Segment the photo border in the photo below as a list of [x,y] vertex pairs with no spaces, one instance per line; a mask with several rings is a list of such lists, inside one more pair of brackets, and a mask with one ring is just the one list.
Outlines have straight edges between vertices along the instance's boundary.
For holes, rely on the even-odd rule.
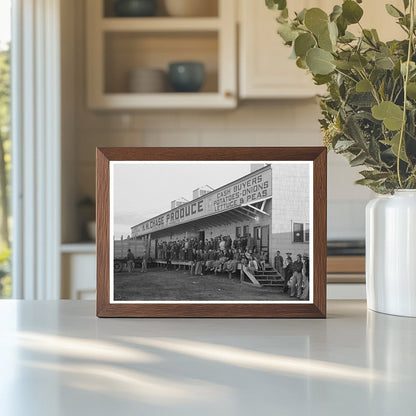
[[[97,317],[178,317],[281,318],[295,317],[300,318],[326,318],[326,188],[327,174],[326,168],[327,150],[323,147],[270,147],[214,148],[210,147],[202,148],[164,148],[137,147],[133,148],[97,148],[97,174],[96,178],[97,208]],[[211,161],[215,162],[240,161],[250,162],[255,161],[275,162],[294,161],[311,161],[313,165],[313,215],[313,233],[310,247],[313,258],[313,300],[303,303],[278,301],[252,302],[232,301],[210,302],[166,302],[162,301],[118,303],[110,303],[110,227],[110,205],[111,201],[110,192],[112,188],[110,172],[110,161],[175,161],[179,162],[194,161]]]

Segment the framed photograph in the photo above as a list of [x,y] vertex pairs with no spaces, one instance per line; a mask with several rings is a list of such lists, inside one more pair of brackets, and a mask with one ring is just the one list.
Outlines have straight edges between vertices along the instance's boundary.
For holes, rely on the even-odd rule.
[[326,317],[326,149],[322,147],[246,147],[242,148],[97,148],[97,317],[189,317],[276,318],[281,317],[322,318]]

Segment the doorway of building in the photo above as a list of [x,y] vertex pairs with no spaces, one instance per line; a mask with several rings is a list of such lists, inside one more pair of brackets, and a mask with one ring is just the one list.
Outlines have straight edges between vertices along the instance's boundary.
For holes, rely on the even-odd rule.
[[269,226],[267,225],[261,227],[261,244],[260,242],[261,251],[264,252],[269,256]]
[[260,226],[258,226],[253,228],[253,231],[254,245],[258,251],[259,253],[261,250],[261,244],[262,234],[262,230]]
[[198,236],[199,241],[205,242],[205,231],[199,231]]

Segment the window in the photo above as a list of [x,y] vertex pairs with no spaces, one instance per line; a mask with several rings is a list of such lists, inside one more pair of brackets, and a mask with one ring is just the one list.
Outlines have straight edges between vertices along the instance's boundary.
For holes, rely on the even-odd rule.
[[236,227],[236,238],[240,238],[241,236],[241,226],[237,226],[239,227]]
[[256,227],[255,230],[255,239],[260,240],[261,238],[261,229],[260,227]]
[[0,298],[6,298],[11,297],[12,291],[12,283],[10,269],[10,249],[11,245],[10,230],[10,175],[11,161],[10,152],[11,148],[10,133],[10,67],[11,19],[11,4],[10,0],[0,0]]
[[302,223],[293,223],[293,242],[297,243],[301,243],[304,242],[304,224]]
[[309,227],[309,223],[306,223],[294,222],[292,227],[293,233],[293,242],[298,243],[309,243],[309,238],[310,232]]
[[247,225],[243,227],[243,234],[245,237],[249,235],[249,226]]

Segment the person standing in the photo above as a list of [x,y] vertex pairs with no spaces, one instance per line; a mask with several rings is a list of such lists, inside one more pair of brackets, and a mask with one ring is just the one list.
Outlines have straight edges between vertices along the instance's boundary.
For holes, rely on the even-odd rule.
[[142,259],[142,263],[141,272],[143,273],[147,272],[147,268],[148,254],[149,253],[145,252]]
[[283,291],[285,294],[288,290],[288,283],[293,274],[293,267],[292,269],[293,262],[291,257],[292,253],[286,253],[286,257],[283,264],[283,270],[284,278],[285,282]]
[[131,249],[128,249],[127,256],[127,268],[129,273],[133,272],[134,268],[134,263],[135,259],[134,255],[131,251]]
[[293,263],[293,274],[290,280],[290,296],[292,297],[297,296],[295,297],[300,298],[302,290],[302,286],[303,274],[302,276],[303,264],[302,257],[299,253],[297,256],[297,260]]
[[274,267],[284,280],[284,275],[283,266],[284,262],[283,258],[280,254],[280,251],[278,250],[274,259]]
[[300,299],[304,300],[308,300],[309,298],[309,257],[307,253],[303,253],[303,267],[302,271],[303,279],[302,283],[303,289]]
[[247,237],[247,248],[250,252],[251,251],[253,250],[255,245],[254,243],[254,239],[251,235],[250,232]]
[[171,253],[172,255],[170,247],[168,245],[166,252],[166,270],[169,270],[171,265]]

